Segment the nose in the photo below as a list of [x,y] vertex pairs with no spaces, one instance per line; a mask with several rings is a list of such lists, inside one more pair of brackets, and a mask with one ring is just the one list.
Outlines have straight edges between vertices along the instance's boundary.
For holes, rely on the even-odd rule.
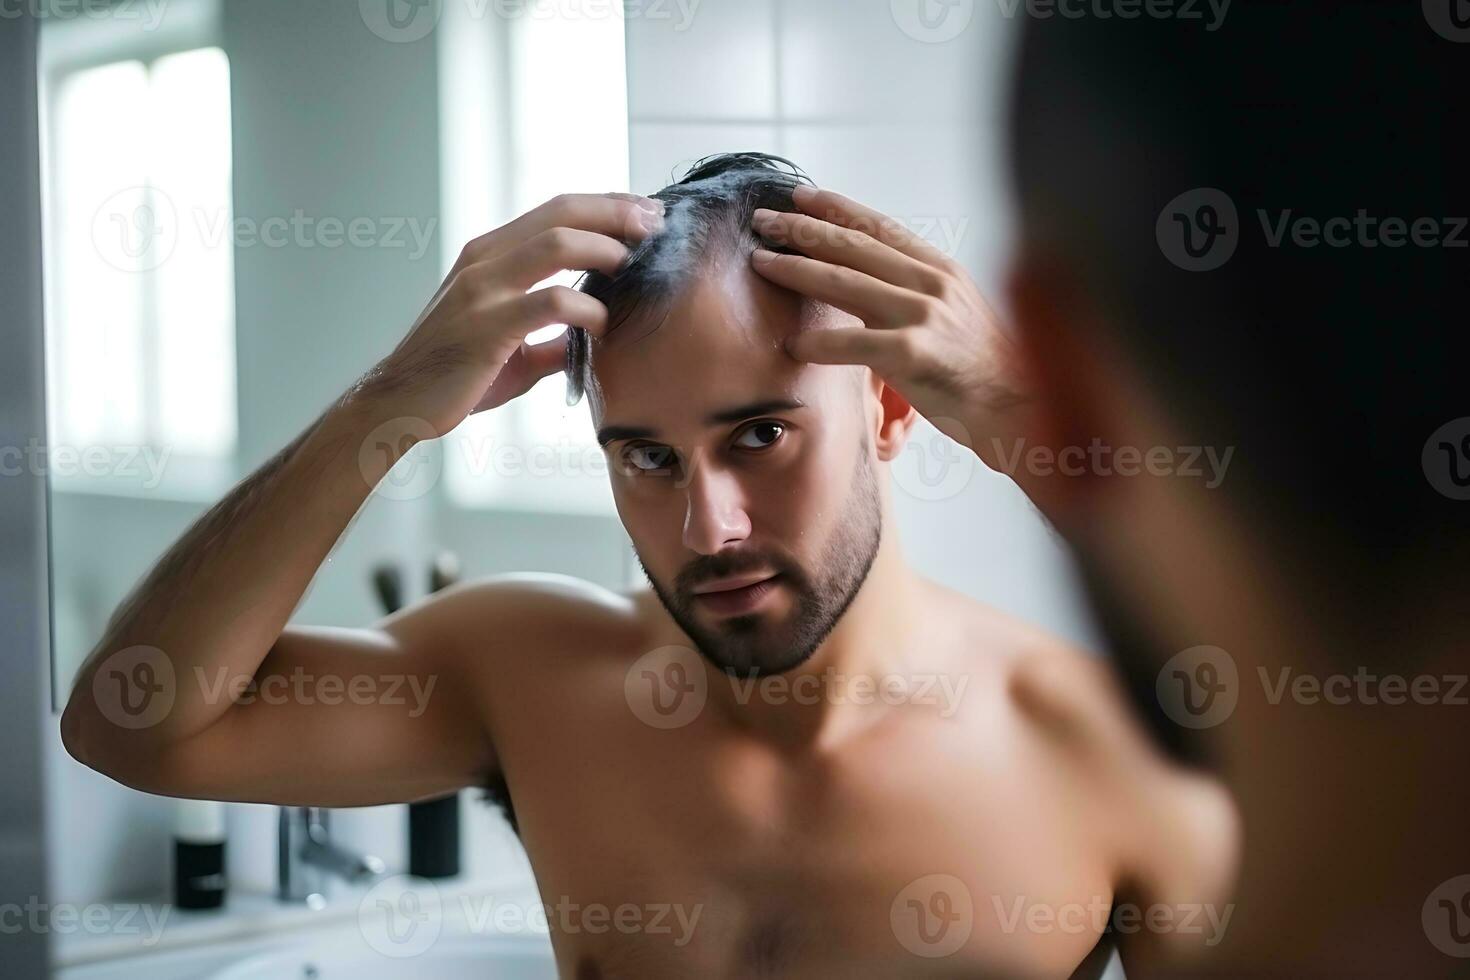
[[687,508],[682,541],[689,550],[704,555],[710,555],[748,538],[751,531],[751,524],[744,505],[744,494],[734,474],[696,463],[691,469],[687,491]]

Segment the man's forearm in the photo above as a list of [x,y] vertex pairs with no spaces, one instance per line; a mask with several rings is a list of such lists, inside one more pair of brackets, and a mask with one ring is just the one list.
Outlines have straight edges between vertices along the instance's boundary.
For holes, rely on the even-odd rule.
[[93,673],[116,652],[140,645],[156,649],[152,657],[166,657],[176,679],[175,700],[166,717],[135,736],[166,741],[196,733],[218,719],[232,704],[216,687],[195,683],[196,677],[253,677],[281,633],[319,567],[379,478],[413,442],[394,438],[364,454],[360,448],[390,414],[373,397],[358,393],[343,399],[197,521],[162,558],[112,617],[104,635],[79,673],[74,694],[62,724],[69,743],[89,744],[91,730],[106,739],[125,734],[99,711],[93,696]]

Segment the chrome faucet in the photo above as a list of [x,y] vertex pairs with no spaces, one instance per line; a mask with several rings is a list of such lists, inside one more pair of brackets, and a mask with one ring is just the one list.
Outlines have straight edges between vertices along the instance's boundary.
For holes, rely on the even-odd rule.
[[384,862],[375,856],[354,853],[330,841],[329,812],[323,807],[283,807],[279,814],[278,877],[278,898],[284,902],[303,902],[315,906],[324,903],[330,878],[334,877],[351,884],[360,884],[381,876],[385,870]]

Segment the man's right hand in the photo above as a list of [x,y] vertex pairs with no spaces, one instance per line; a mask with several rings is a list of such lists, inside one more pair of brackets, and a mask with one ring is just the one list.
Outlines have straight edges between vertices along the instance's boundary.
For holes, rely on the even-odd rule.
[[632,194],[570,194],[558,196],[505,225],[469,242],[403,342],[357,385],[352,397],[370,396],[394,416],[425,420],[438,436],[446,435],[469,415],[510,401],[565,364],[565,337],[529,346],[524,339],[538,328],[565,322],[599,335],[606,326],[608,312],[600,301],[563,285],[531,287],[563,270],[596,270],[612,275],[629,254],[629,247],[662,227],[662,203]]

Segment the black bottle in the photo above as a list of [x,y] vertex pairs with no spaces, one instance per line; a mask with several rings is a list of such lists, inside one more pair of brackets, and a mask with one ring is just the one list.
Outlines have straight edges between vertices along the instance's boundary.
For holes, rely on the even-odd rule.
[[223,904],[226,893],[225,858],[225,804],[218,802],[187,800],[177,800],[173,840],[174,888],[174,905],[182,909],[217,909]]
[[[460,871],[460,829],[459,796],[457,792],[444,797],[409,804],[408,825],[409,875],[426,878],[442,878],[456,876]],[[383,565],[374,572],[374,586],[385,612],[392,615],[402,604],[402,578],[396,566]],[[431,594],[451,585],[458,580],[460,572],[457,558],[453,553],[443,552],[435,559],[430,572],[429,590]]]

